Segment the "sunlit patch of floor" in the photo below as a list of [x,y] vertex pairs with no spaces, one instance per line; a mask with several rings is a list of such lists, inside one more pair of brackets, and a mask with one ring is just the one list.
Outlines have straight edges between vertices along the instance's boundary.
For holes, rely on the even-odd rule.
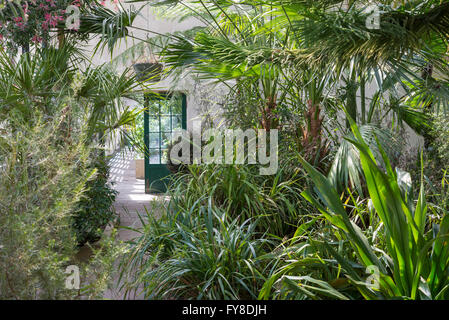
[[[119,191],[114,204],[114,208],[119,216],[120,226],[128,227],[137,229],[142,226],[141,220],[139,219],[139,215],[144,219],[147,214],[157,216],[168,198],[164,195],[154,194],[145,194],[145,183],[143,179],[136,179],[135,168],[134,153],[127,148],[116,154],[109,162],[110,168],[110,180],[115,190]],[[104,297],[107,299],[121,300],[125,298],[125,292],[119,289],[120,285],[116,284],[116,286],[105,292]],[[129,229],[119,228],[118,233],[118,239],[125,241],[131,240],[140,234]],[[143,295],[137,294],[126,297],[128,299],[143,299]]]

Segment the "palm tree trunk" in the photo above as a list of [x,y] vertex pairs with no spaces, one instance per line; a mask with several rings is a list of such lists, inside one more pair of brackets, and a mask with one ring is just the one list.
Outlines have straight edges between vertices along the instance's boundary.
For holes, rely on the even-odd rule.
[[[431,64],[427,64],[424,68],[421,75],[422,77],[425,81],[433,76],[433,65]],[[428,132],[424,132],[423,134],[424,142],[424,148],[427,149],[429,148],[434,140],[433,136]],[[431,116],[432,101],[427,106],[425,106],[424,111],[428,116]]]

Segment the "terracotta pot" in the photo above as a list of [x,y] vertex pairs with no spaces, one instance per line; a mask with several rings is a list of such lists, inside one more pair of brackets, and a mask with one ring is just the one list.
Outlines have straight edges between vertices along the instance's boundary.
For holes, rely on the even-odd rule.
[[135,159],[135,163],[136,179],[145,179],[145,164],[144,159]]

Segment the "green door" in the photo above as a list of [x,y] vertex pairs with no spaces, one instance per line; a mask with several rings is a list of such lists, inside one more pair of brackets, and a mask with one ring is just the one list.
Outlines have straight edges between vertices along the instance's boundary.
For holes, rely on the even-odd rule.
[[145,193],[162,193],[166,191],[170,172],[166,166],[167,160],[167,149],[172,137],[173,130],[182,129],[186,129],[186,98],[185,94],[176,93],[172,94],[150,94],[145,96],[144,131],[144,141],[147,152],[145,152]]

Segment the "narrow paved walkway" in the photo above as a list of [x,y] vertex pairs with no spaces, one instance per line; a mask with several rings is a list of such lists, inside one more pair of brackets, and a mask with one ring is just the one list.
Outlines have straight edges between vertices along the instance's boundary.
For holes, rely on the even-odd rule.
[[[138,230],[142,225],[137,213],[139,212],[141,216],[145,217],[147,213],[154,215],[158,215],[158,209],[164,202],[166,197],[162,195],[149,194],[145,194],[145,187],[143,179],[136,179],[135,172],[135,168],[134,153],[126,149],[117,153],[110,161],[110,179],[113,183],[113,188],[119,192],[114,205],[116,211],[119,216],[119,220],[120,226],[130,227]],[[116,282],[113,287],[105,293],[105,299],[121,300],[125,298],[124,293],[119,290],[119,286]],[[118,240],[127,241],[131,240],[141,234],[128,229],[118,228]],[[129,299],[143,299],[142,295],[125,297]]]
[[[116,154],[110,161],[110,179],[113,183],[113,188],[119,192],[114,205],[116,211],[119,216],[120,225],[135,228],[140,226],[140,220],[137,213],[138,211],[141,215],[145,215],[146,209],[150,209],[151,203],[155,200],[159,200],[158,196],[145,193],[144,179],[136,179],[135,174],[135,166],[134,155],[131,151],[125,150]],[[129,240],[137,234],[129,230],[125,229],[119,229],[119,238],[124,241]]]

